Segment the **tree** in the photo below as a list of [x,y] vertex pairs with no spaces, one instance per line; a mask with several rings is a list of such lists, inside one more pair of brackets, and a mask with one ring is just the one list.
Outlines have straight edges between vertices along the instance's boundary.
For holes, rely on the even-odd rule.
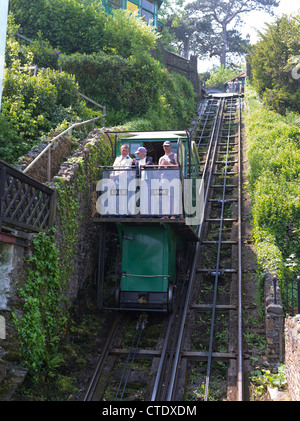
[[300,16],[291,17],[285,15],[273,24],[268,24],[265,33],[260,33],[260,39],[256,45],[252,47],[250,58],[252,69],[254,87],[267,105],[279,112],[284,114],[287,108],[299,112],[300,87],[299,84],[299,66],[300,48],[299,44]]
[[210,43],[214,35],[211,23],[205,19],[200,20],[198,19],[192,18],[185,13],[180,19],[178,16],[169,16],[165,22],[165,26],[171,34],[175,36],[176,40],[177,50],[179,53],[183,53],[184,57],[188,58],[191,50],[195,53],[199,53],[200,55],[204,55],[208,51]]
[[[242,15],[252,11],[264,11],[269,13],[273,13],[273,8],[279,6],[279,1],[275,0],[203,0],[198,0],[186,5],[186,11],[191,19],[206,20],[211,24],[212,31],[215,35],[212,40],[216,47],[217,48],[211,50],[211,55],[216,55],[220,56],[221,67],[222,66],[226,67],[226,57],[228,49],[231,43],[230,38],[230,33],[227,27],[231,24],[239,25],[242,21]],[[238,41],[241,42],[241,38],[237,31],[235,31],[235,38],[238,34]]]
[[235,71],[228,68],[224,68],[222,65],[220,68],[214,69],[214,71],[210,74],[210,78],[206,81],[206,87],[216,88],[222,90],[223,92],[224,88],[224,83],[231,79],[236,75]]

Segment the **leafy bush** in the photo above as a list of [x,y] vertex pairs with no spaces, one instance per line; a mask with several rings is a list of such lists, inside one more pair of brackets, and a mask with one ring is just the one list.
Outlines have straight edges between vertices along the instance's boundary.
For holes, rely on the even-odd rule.
[[236,75],[235,71],[231,70],[230,68],[226,68],[222,65],[221,67],[214,69],[209,78],[206,82],[206,86],[209,87],[219,89],[223,91],[224,89],[224,83],[236,76]]
[[106,54],[119,55],[125,58],[132,56],[141,57],[151,52],[151,50],[155,48],[157,40],[157,36],[155,32],[155,28],[147,23],[135,13],[133,13],[127,10],[118,9],[113,11],[112,15],[108,15],[103,40],[103,49]]
[[247,88],[247,106],[246,120],[247,136],[249,144],[248,149],[248,155],[250,167],[249,177],[252,200],[252,218],[257,255],[259,262],[264,269],[277,273],[281,278],[290,276],[291,269],[296,273],[300,274],[300,266],[289,263],[292,255],[294,263],[299,261],[300,255],[299,233],[300,225],[300,145],[299,116],[289,113],[287,118],[266,109],[260,104],[252,90]]
[[278,367],[278,373],[273,373],[269,370],[261,369],[263,370],[255,370],[250,378],[252,382],[250,383],[254,388],[254,396],[258,401],[262,397],[267,393],[267,387],[269,386],[273,388],[277,388],[280,390],[285,390],[287,386],[287,382],[285,369],[285,365],[281,364]]
[[75,0],[35,0],[33,3],[26,0],[10,0],[10,8],[14,15],[17,23],[21,25],[21,33],[31,39],[36,39],[38,33],[43,34],[43,38],[49,41],[52,47],[58,50],[68,54],[76,52],[89,53],[101,50],[103,46],[103,38],[104,28],[107,20],[107,16],[101,3],[96,1],[88,3]]
[[[170,129],[187,127],[193,117],[196,107],[196,99],[191,83],[178,74],[170,74],[149,54],[155,47],[157,37],[152,26],[148,25],[140,18],[123,10],[115,10],[112,15],[104,15],[100,1],[85,1],[83,4],[77,0],[37,0],[34,7],[23,0],[12,0],[11,7],[15,14],[15,21],[12,14],[9,19],[9,40],[10,46],[6,59],[12,68],[8,73],[4,94],[4,114],[11,123],[0,128],[0,149],[4,153],[3,158],[11,162],[24,153],[45,134],[65,121],[87,116],[87,109],[78,99],[78,89],[107,109],[107,125],[117,125],[130,121],[151,129]],[[76,37],[73,46],[66,39],[69,34],[66,30],[68,20],[72,15],[73,21],[70,31],[80,32],[78,26],[87,27],[93,25],[96,32],[101,19],[101,31],[98,31],[98,43],[94,44],[90,36],[88,49],[83,46],[84,42],[79,42]],[[39,64],[65,70],[60,74],[50,69],[42,69],[35,80],[17,71],[19,65],[30,64],[34,61]],[[14,34],[19,31],[35,40],[28,45],[14,39]],[[90,118],[100,112],[91,112],[86,118]],[[8,132],[11,135],[4,144],[4,138]],[[50,22],[56,20],[50,31]],[[88,15],[91,23],[85,24]],[[137,119],[142,119],[144,123],[137,123]],[[57,16],[59,6],[61,16]],[[81,19],[78,13],[79,9],[82,13]],[[97,22],[92,21],[97,14]],[[14,100],[9,104],[9,97]],[[15,144],[19,135],[18,145]],[[72,76],[67,77],[66,72]]]
[[[1,119],[4,123],[0,125],[0,151],[2,159],[9,163],[13,162],[28,151],[31,147],[40,141],[41,136],[56,128],[65,118],[69,121],[78,116],[85,118],[91,118],[91,112],[87,113],[85,104],[78,95],[79,89],[78,85],[75,81],[74,77],[64,72],[60,72],[49,69],[41,70],[36,77],[24,73],[13,69],[5,74],[3,93]],[[97,115],[102,115],[99,111]]]

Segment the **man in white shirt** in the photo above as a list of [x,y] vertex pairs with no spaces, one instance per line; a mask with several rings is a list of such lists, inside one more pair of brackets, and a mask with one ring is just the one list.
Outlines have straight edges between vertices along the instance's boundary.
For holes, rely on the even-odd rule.
[[116,158],[113,164],[113,168],[116,169],[127,168],[132,166],[132,158],[130,158],[129,153],[129,145],[127,144],[123,144],[121,148],[121,155],[117,157]]

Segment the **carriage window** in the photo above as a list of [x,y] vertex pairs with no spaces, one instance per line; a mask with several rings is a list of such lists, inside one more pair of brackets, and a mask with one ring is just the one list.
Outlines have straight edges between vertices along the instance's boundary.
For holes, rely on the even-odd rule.
[[130,143],[130,155],[135,153],[141,145],[139,144],[141,143]]
[[145,9],[151,12],[155,11],[154,10],[154,6],[153,1],[149,0],[144,0],[142,1],[142,5],[143,9]]
[[153,13],[148,12],[148,11],[143,9],[142,11],[142,15],[145,19],[148,24],[150,23],[148,22],[152,22],[154,19]]

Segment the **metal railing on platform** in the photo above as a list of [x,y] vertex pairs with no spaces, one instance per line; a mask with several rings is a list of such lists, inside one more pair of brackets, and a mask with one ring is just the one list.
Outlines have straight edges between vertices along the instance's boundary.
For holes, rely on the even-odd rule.
[[49,143],[39,154],[23,171],[25,175],[40,159],[46,152],[48,152],[47,171],[47,181],[50,182],[51,176],[51,148],[63,135],[67,134],[71,136],[72,134],[72,130],[75,128],[80,127],[86,124],[92,123],[101,118],[102,117],[98,117],[82,122],[76,123],[72,125],[67,129],[62,132],[58,135],[53,138]]

